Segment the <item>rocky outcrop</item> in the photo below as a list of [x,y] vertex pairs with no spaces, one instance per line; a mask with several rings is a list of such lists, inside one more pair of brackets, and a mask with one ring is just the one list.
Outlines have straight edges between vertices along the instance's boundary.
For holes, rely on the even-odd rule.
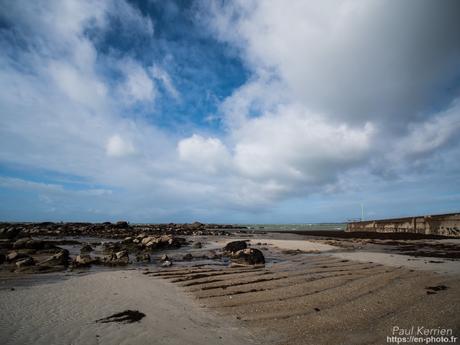
[[247,248],[247,244],[246,241],[234,241],[227,243],[224,248],[224,252],[232,253],[236,253],[236,252]]
[[265,259],[263,254],[260,250],[253,248],[247,248],[238,251],[231,256],[232,261],[239,264],[256,265],[266,264],[265,263]]
[[68,250],[64,249],[61,249],[60,251],[42,262],[41,265],[53,266],[57,266],[61,265],[66,266],[69,264],[70,257],[69,259],[69,254]]
[[94,260],[90,255],[78,255],[74,260],[73,262],[74,266],[79,267],[87,267],[96,262],[95,258]]
[[141,234],[154,235],[154,236],[165,235],[205,235],[209,236],[216,235],[230,235],[224,229],[238,229],[242,228],[241,226],[214,224],[204,224],[199,222],[195,222],[191,224],[177,224],[173,223],[165,224],[152,224],[132,225],[125,221],[120,221],[114,224],[110,222],[96,223],[55,223],[51,222],[33,223],[0,223],[0,238],[12,239],[21,235],[28,236],[88,236],[121,239],[128,237],[134,237]]
[[185,239],[176,237],[172,235],[153,236],[149,236],[143,237],[141,235],[136,238],[140,242],[140,246],[148,249],[165,248],[178,248],[185,243]]
[[123,266],[129,264],[129,255],[127,250],[121,250],[103,258],[101,263],[105,265],[114,266]]

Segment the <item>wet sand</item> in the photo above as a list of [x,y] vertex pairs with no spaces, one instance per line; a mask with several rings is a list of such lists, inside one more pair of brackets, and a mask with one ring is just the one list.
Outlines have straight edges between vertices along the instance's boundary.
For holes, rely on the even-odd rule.
[[[272,245],[266,252],[280,260],[263,268],[251,269],[238,267],[225,269],[189,268],[156,272],[151,275],[163,278],[179,286],[198,300],[207,309],[215,311],[226,317],[233,317],[251,330],[261,343],[288,344],[385,344],[393,326],[408,327],[415,325],[426,327],[439,327],[452,328],[454,334],[458,335],[460,331],[460,262],[451,262],[452,267],[446,274],[444,266],[435,264],[416,267],[402,255],[395,257],[389,266],[380,262],[381,253],[351,252],[342,252],[331,246],[320,254],[312,254],[300,252],[284,252],[293,249],[308,250],[321,247],[316,243],[257,239],[258,243]],[[352,260],[345,256],[354,255]]]

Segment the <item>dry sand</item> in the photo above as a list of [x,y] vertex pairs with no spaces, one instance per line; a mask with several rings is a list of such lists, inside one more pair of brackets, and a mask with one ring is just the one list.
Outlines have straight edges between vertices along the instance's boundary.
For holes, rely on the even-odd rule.
[[[189,297],[177,290],[175,286],[164,281],[143,275],[139,270],[101,272],[75,277],[57,282],[17,288],[13,291],[6,289],[0,290],[0,332],[2,345],[32,345],[73,344],[77,345],[116,344],[162,344],[187,345],[220,344],[227,345],[248,344],[253,343],[248,333],[234,322],[224,318],[216,318],[214,314],[201,308]],[[129,324],[111,323],[94,323],[97,320],[128,309],[141,311],[146,315],[141,321]]]

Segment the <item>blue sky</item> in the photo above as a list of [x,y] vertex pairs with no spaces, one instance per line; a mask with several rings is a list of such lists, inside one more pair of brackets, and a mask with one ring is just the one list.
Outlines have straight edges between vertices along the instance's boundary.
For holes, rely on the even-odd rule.
[[134,222],[177,222],[286,223],[339,222],[359,217],[363,202],[367,219],[460,211],[460,40],[460,9],[457,1],[434,2],[328,1],[324,2],[267,0],[203,1],[103,1],[87,0],[1,1],[0,13],[0,220],[102,221],[124,219]]

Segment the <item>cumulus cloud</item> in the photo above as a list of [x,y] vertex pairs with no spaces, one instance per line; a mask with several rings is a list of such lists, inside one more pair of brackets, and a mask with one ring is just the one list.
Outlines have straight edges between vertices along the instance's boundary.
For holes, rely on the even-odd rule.
[[256,74],[271,71],[283,81],[292,98],[313,110],[317,110],[330,117],[337,117],[349,121],[362,121],[371,117],[378,119],[396,119],[401,115],[408,119],[415,119],[429,106],[446,96],[440,90],[445,91],[455,83],[460,71],[460,48],[457,37],[460,31],[458,16],[460,5],[455,1],[447,1],[442,6],[429,2],[409,1],[386,4],[379,1],[338,1],[314,2],[295,0],[288,4],[277,0],[263,1],[239,1],[215,5],[211,23],[215,27],[218,37],[237,46]]
[[348,168],[363,161],[372,149],[372,138],[375,133],[372,124],[367,123],[358,128],[352,128],[345,124],[336,124],[327,122],[320,116],[305,111],[302,107],[290,106],[282,106],[275,112],[250,120],[234,134],[236,142],[235,153],[235,163],[243,174],[256,178],[277,178],[288,183],[296,181],[305,185],[314,185],[329,182],[334,179],[338,171]]
[[453,136],[459,119],[458,106],[454,99],[457,95],[460,72],[460,45],[457,38],[460,33],[459,2],[449,1],[442,6],[424,2],[410,1],[400,3],[384,4],[378,1],[356,1],[324,2],[292,1],[288,5],[280,0],[266,1],[239,1],[228,3],[212,3],[207,24],[214,28],[216,38],[234,45],[253,72],[252,78],[222,103],[221,111],[235,146],[234,162],[243,175],[275,181],[289,190],[315,191],[322,186],[325,191],[349,169],[368,167],[370,173],[380,173],[392,167],[394,177],[411,171],[413,157],[428,159],[455,141]]
[[189,163],[195,168],[213,174],[228,166],[230,157],[227,149],[218,138],[205,138],[199,135],[194,134],[191,137],[183,139],[179,141],[177,149],[181,161]]

